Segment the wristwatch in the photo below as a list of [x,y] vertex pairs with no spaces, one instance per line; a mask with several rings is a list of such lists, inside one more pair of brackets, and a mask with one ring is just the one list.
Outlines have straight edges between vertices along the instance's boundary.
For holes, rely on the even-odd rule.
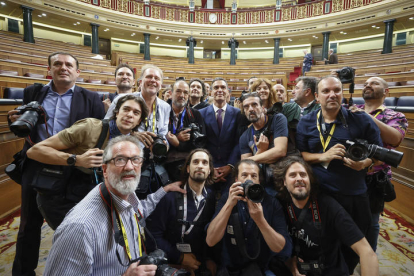
[[70,166],[74,166],[76,162],[76,156],[77,155],[73,154],[71,156],[67,158],[67,164]]

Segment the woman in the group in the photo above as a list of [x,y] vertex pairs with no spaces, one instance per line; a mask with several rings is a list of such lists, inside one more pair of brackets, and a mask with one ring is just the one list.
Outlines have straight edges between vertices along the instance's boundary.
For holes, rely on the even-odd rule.
[[251,88],[252,93],[253,92],[255,91],[260,94],[259,95],[262,100],[262,106],[266,108],[266,109],[270,109],[277,101],[276,93],[273,88],[270,80],[263,78],[258,78],[253,84]]

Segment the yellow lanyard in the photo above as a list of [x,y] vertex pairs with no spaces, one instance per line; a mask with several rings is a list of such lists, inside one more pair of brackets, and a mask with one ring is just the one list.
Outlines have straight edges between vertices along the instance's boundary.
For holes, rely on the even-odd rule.
[[[152,132],[155,133],[155,129],[156,113],[156,99],[153,104],[153,118],[152,116],[153,125]],[[145,126],[146,124],[146,129],[148,129],[148,118],[149,117],[145,118],[146,121]]]
[[333,125],[330,132],[328,137],[326,141],[325,143],[325,141],[322,134],[320,127],[319,119],[321,111],[319,111],[317,115],[317,128],[320,134],[320,137],[321,143],[323,147],[323,152],[325,152],[327,147],[329,144],[336,127],[336,124],[333,124]]
[[[131,261],[132,259],[128,241],[127,234],[124,227],[121,217],[118,215],[122,231],[123,236],[125,243],[126,251],[128,256]],[[137,218],[135,214],[135,219],[138,231],[138,237],[139,253],[139,257],[143,256],[142,255],[142,251],[141,236],[139,227]]]
[[373,117],[375,118],[381,113],[381,109],[380,111],[378,111],[376,115]]

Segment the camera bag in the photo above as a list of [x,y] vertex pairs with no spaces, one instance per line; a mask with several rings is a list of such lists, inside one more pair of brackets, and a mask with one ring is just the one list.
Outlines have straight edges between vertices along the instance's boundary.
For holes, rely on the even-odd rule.
[[[78,203],[82,198],[88,194],[91,189],[97,185],[95,182],[95,177],[92,169],[88,174],[81,170],[75,167],[56,165],[51,165],[40,163],[41,167],[36,174],[32,182],[32,187],[40,193],[46,195],[61,195],[65,194],[65,197],[70,200]],[[101,148],[109,130],[109,120],[102,120],[102,130],[95,148]]]

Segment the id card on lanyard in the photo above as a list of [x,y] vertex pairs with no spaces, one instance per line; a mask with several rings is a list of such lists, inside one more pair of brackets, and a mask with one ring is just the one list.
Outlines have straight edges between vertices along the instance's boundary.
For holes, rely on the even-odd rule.
[[[325,140],[322,133],[321,128],[321,124],[319,119],[321,114],[321,112],[320,110],[317,114],[317,126],[318,132],[319,130],[321,145],[322,143],[323,152],[326,152],[326,149],[328,146],[334,133],[336,126],[336,124],[333,124],[333,125],[326,141]],[[326,169],[328,168],[329,164],[329,162],[324,162],[320,164]],[[324,125],[324,122],[323,123]]]
[[[193,220],[190,226],[186,232],[186,223],[183,223],[182,228],[181,234],[181,238],[182,242],[176,244],[178,250],[183,253],[191,253],[191,245],[187,243],[184,243],[184,235],[188,235],[193,229],[194,228],[194,224],[200,217],[204,209],[206,202],[205,200],[203,205],[198,212],[196,216]],[[183,195],[183,221],[187,221],[188,210],[188,206],[187,193]],[[186,188],[187,184],[185,184],[183,189],[186,190]]]

